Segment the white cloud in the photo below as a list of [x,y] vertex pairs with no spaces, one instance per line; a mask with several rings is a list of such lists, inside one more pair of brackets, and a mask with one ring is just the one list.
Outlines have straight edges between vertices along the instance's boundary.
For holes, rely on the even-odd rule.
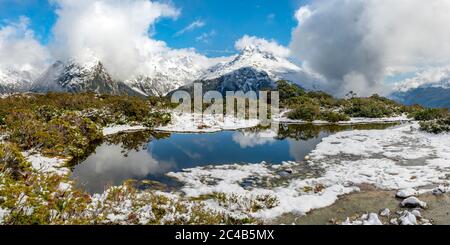
[[245,149],[248,148],[252,148],[258,146],[275,143],[274,142],[276,141],[275,137],[277,137],[275,133],[269,130],[270,131],[266,131],[257,133],[243,133],[241,132],[233,134],[232,138],[235,143],[239,144],[241,148]]
[[58,7],[56,11],[58,19],[53,29],[55,39],[53,45],[56,58],[61,59],[74,58],[81,62],[89,62],[93,56],[102,61],[110,73],[117,79],[128,79],[139,71],[146,70],[145,66],[152,60],[156,60],[161,56],[171,52],[164,42],[152,39],[151,33],[157,20],[164,17],[175,18],[180,14],[179,10],[170,5],[146,0],[99,0],[95,1],[85,0],[74,1],[70,0],[55,0]]
[[181,30],[176,33],[175,36],[180,36],[186,33],[205,26],[207,24],[204,21],[200,20],[196,20]]
[[263,51],[271,53],[277,56],[283,57],[287,57],[290,53],[289,49],[277,43],[276,41],[272,40],[267,40],[263,38],[259,38],[254,36],[244,35],[241,39],[237,40],[235,44],[235,48],[240,51],[248,47],[258,48],[259,49]]
[[341,95],[351,88],[355,88],[360,95],[367,95],[374,92],[383,92],[383,81],[388,72],[406,70],[411,70],[411,67],[434,66],[439,66],[450,62],[450,17],[450,1],[444,0],[432,0],[428,1],[418,0],[318,0],[310,5],[299,9],[295,15],[299,23],[293,32],[293,37],[290,47],[294,57],[303,61],[305,65],[324,75],[329,81],[329,90]]
[[201,34],[201,35],[196,38],[196,40],[197,42],[201,42],[208,43],[211,37],[213,37],[218,33],[214,30],[209,31],[211,32],[206,32]]
[[399,82],[395,87],[394,91],[404,92],[424,86],[439,87],[450,88],[450,66],[445,67],[439,67],[427,69],[416,74],[414,77],[405,79],[405,80]]
[[49,60],[49,54],[46,48],[37,41],[33,32],[28,28],[29,20],[25,17],[21,17],[18,22],[7,23],[5,27],[0,27],[0,70],[7,69],[12,69],[21,72],[28,72],[31,76],[36,75],[41,71],[46,68],[47,63]]

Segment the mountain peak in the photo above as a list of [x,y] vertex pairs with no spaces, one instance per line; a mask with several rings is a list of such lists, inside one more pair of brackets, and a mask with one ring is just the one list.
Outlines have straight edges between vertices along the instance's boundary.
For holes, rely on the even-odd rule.
[[242,49],[240,53],[237,57],[239,59],[248,58],[254,56],[259,56],[264,59],[268,59],[272,60],[277,61],[278,59],[274,53],[261,49],[259,46],[255,45],[248,45]]

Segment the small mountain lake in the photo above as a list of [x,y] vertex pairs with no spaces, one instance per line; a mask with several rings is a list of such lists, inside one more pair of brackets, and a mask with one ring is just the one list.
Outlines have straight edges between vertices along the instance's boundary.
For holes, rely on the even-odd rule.
[[301,161],[320,143],[323,138],[340,131],[360,129],[383,129],[394,125],[392,124],[379,124],[344,126],[321,126],[302,124],[304,125],[283,125],[277,135],[268,135],[269,131],[262,129],[249,129],[237,131],[227,131],[203,134],[197,133],[180,134],[176,133],[172,134],[148,131],[128,133],[123,133],[111,136],[104,142],[94,148],[92,153],[84,159],[78,161],[73,170],[72,178],[77,181],[80,187],[91,193],[99,193],[109,186],[122,184],[124,181],[132,179],[148,185],[153,184],[168,187],[176,187],[177,183],[164,174],[171,172],[175,172],[194,167],[211,165],[257,163],[264,161],[271,164],[279,164],[285,161]]

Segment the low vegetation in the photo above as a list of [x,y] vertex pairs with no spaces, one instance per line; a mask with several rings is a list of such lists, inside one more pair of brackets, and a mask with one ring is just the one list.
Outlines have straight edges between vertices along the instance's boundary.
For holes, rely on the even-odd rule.
[[287,115],[289,119],[297,120],[301,120],[310,122],[318,120],[327,121],[333,123],[343,121],[348,121],[352,117],[375,118],[381,118],[405,115],[417,121],[420,121],[421,130],[431,133],[440,134],[438,133],[450,132],[450,113],[448,109],[438,108],[424,108],[418,105],[406,106],[389,99],[376,95],[368,97],[357,97],[356,93],[350,92],[345,98],[339,99],[327,94],[323,92],[307,92],[297,85],[284,81],[278,81],[278,88],[280,95],[280,106],[289,110]]
[[285,81],[278,81],[278,89],[280,93],[281,107],[292,110],[288,114],[289,119],[309,121],[321,120],[331,122],[348,121],[352,117],[379,118],[397,116],[406,113],[412,113],[422,108],[415,106],[404,106],[393,101],[377,95],[365,98],[355,97],[356,96],[353,92],[348,98],[342,99],[335,98],[327,93],[321,92],[307,92],[298,86]]
[[[102,195],[90,195],[76,188],[70,180],[68,176],[48,173],[41,173],[31,168],[29,163],[24,159],[18,148],[11,144],[0,144],[0,224],[19,225],[46,224],[117,224],[130,225],[134,224],[151,225],[168,224],[172,225],[231,224],[243,224],[256,223],[257,221],[246,215],[238,217],[230,213],[219,212],[207,208],[201,200],[197,201],[156,192],[152,190],[139,190],[135,188],[134,181],[128,181],[121,186],[108,188]],[[258,205],[263,201],[259,201],[254,203]]]
[[450,132],[450,112],[446,109],[437,109],[425,109],[417,112],[413,115],[415,120],[420,121],[420,125],[422,130],[430,133],[438,134],[443,133]]
[[72,94],[62,94],[50,93],[45,95],[33,94],[9,96],[0,100],[0,121],[1,133],[5,135],[8,142],[12,142],[23,151],[38,149],[44,154],[50,156],[80,157],[84,155],[92,144],[103,139],[102,128],[111,124],[121,125],[126,124],[141,124],[148,127],[152,127],[169,123],[171,119],[169,114],[159,110],[172,106],[164,99],[157,98],[143,99],[138,97],[124,96],[98,95],[90,93]]

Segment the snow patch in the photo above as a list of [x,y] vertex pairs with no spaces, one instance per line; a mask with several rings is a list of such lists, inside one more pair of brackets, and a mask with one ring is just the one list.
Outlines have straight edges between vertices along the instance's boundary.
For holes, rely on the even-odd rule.
[[377,214],[373,213],[369,213],[371,214],[363,214],[359,220],[351,221],[350,218],[347,218],[345,222],[342,223],[342,225],[383,225],[383,224],[380,220]]
[[418,191],[412,188],[408,188],[408,189],[399,190],[396,195],[397,198],[401,198],[405,199],[406,198],[418,195],[419,193]]
[[134,126],[128,125],[110,125],[110,126],[103,128],[103,135],[106,136],[112,135],[124,132],[138,131],[147,130],[148,128],[141,125]]
[[172,120],[170,124],[165,126],[157,127],[156,130],[168,132],[189,133],[193,132],[202,133],[206,133],[217,132],[225,130],[235,130],[239,129],[250,128],[258,126],[260,122],[256,119],[241,119],[233,117],[217,115],[206,114],[204,115],[192,113],[180,113],[172,112]]
[[391,123],[404,122],[409,122],[413,120],[405,114],[398,116],[393,117],[375,118],[352,118],[348,121],[341,121],[333,123],[327,122],[328,121],[317,120],[310,122],[302,120],[289,119],[287,116],[290,110],[284,110],[278,117],[274,117],[274,121],[281,123],[294,124],[305,124],[310,123],[316,125],[327,125],[331,124],[344,125],[348,125],[371,124]]
[[10,210],[6,209],[4,209],[0,207],[0,224],[4,224],[4,220],[6,216],[7,218],[8,214],[9,216]]
[[26,160],[31,163],[33,169],[40,173],[49,174],[66,175],[70,173],[70,169],[64,166],[68,159],[56,158],[51,158],[45,157],[38,153],[34,153],[27,152],[23,153],[23,154]]

